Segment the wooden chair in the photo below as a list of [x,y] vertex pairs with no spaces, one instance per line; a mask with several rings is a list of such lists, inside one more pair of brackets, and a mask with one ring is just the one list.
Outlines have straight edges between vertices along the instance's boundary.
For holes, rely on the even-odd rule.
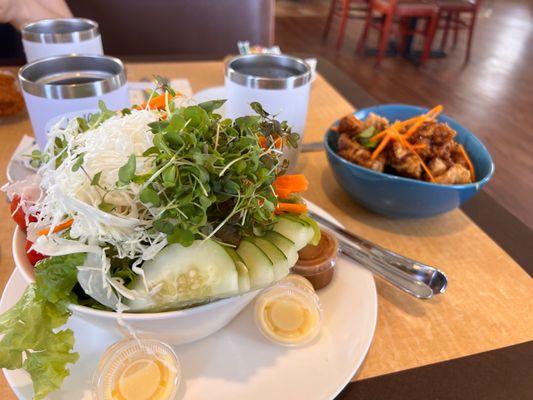
[[[453,31],[453,48],[457,45],[459,30],[468,30],[466,55],[465,56],[465,63],[470,59],[473,35],[479,7],[482,2],[481,0],[437,0],[436,3],[439,8],[439,24],[438,29],[442,30],[442,37],[440,46],[442,51],[445,49],[450,31]],[[463,19],[464,15],[467,19]]]
[[[377,29],[380,33],[376,66],[380,65],[388,45],[393,23],[397,19],[400,23],[401,49],[405,46],[406,38],[410,35],[421,34],[424,38],[423,50],[420,59],[420,65],[423,65],[425,61],[429,58],[432,42],[437,28],[439,8],[436,4],[421,1],[411,0],[407,1],[401,0],[370,0],[370,8],[358,46],[358,50],[363,50],[370,28]],[[414,28],[409,22],[412,18],[425,19],[425,24],[422,30],[417,29],[415,22]],[[379,15],[378,19],[374,18]]]
[[326,39],[330,30],[333,18],[336,16],[341,17],[339,30],[336,45],[337,51],[342,47],[344,39],[347,20],[355,18],[358,19],[366,19],[369,8],[369,0],[331,0],[330,8],[323,34],[323,39]]

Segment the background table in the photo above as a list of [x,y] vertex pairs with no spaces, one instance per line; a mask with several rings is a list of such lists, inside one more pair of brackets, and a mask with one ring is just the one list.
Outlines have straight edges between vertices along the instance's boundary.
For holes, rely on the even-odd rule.
[[[345,223],[347,227],[367,238],[402,254],[439,267],[447,273],[450,282],[447,293],[429,301],[416,300],[377,280],[379,299],[378,321],[375,338],[365,363],[349,386],[338,398],[345,399],[493,398],[522,399],[533,393],[532,373],[533,345],[524,343],[533,340],[533,279],[499,246],[503,246],[525,267],[530,267],[533,256],[527,244],[533,244],[530,232],[483,193],[464,209],[484,230],[461,210],[425,220],[391,220],[367,211],[357,205],[340,189],[328,167],[324,152],[301,154],[298,168],[309,177],[311,188],[305,196]],[[305,142],[321,140],[323,133],[332,122],[357,107],[370,105],[374,101],[332,65],[319,59],[319,74],[312,87],[308,119],[304,137]],[[173,78],[188,78],[195,91],[223,84],[222,62],[190,62],[186,63],[145,63],[127,64],[129,80],[138,80],[156,74]],[[0,171],[5,171],[6,164],[23,134],[32,132],[25,115],[0,121]],[[5,223],[0,233],[0,288],[4,286],[13,269],[10,245],[13,225],[6,205],[0,208],[0,216]],[[10,400],[15,398],[2,375],[0,381],[0,399]],[[341,89],[342,96],[334,87]],[[491,234],[499,245],[487,233]]]

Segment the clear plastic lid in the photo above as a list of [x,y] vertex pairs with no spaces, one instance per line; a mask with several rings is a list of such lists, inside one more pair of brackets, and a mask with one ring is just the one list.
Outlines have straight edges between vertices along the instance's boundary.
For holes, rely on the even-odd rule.
[[282,282],[290,282],[302,289],[310,291],[314,294],[315,292],[314,288],[310,281],[304,277],[296,274],[289,274],[284,278]]
[[256,325],[264,336],[275,343],[291,346],[299,346],[311,342],[320,332],[322,321],[322,311],[319,300],[310,283],[304,278],[291,275],[263,292],[256,301],[254,311]]
[[93,390],[94,398],[98,400],[171,400],[175,398],[181,379],[182,372],[180,363],[172,348],[160,341],[148,339],[127,338],[116,343],[108,348],[102,357],[93,378]]

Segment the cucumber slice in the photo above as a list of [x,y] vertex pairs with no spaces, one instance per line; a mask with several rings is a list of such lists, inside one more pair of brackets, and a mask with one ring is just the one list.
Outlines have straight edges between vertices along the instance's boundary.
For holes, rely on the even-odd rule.
[[274,226],[273,230],[285,236],[294,242],[297,250],[301,249],[311,242],[314,236],[314,232],[310,225],[306,223],[294,221],[292,218],[287,218],[283,216],[279,220]]
[[240,293],[247,293],[250,289],[250,281],[249,272],[247,267],[242,259],[234,249],[229,247],[223,247],[226,251],[234,261],[237,270],[238,276],[238,284]]
[[276,281],[281,279],[288,275],[289,271],[289,265],[288,260],[285,254],[274,244],[266,239],[259,237],[253,237],[253,243],[257,245],[260,249],[264,251],[273,263],[274,271],[274,280]]
[[292,220],[292,221],[304,224],[312,228],[314,232],[313,238],[309,244],[317,246],[320,241],[321,235],[320,228],[316,222],[312,218],[305,214],[295,215],[297,214],[284,214],[283,217]]
[[288,214],[283,214],[283,218],[289,219],[305,226],[309,226],[310,224],[304,219],[300,218],[300,216],[295,214],[291,214],[287,213]]
[[249,274],[248,268],[246,267],[245,263],[241,261],[240,263],[239,261],[235,263],[238,274],[238,282],[239,292],[241,293],[245,293],[249,292],[251,288],[251,284]]
[[289,268],[295,265],[298,259],[298,254],[294,242],[289,239],[281,234],[277,232],[273,231],[269,231],[265,234],[264,238],[269,241],[275,245],[284,253],[287,258]]
[[145,262],[142,267],[144,272],[148,292],[154,291],[150,296],[146,291],[142,277],[139,276],[131,288],[142,295],[126,304],[133,310],[159,310],[183,307],[238,293],[239,291],[237,270],[234,262],[222,246],[212,240],[202,241],[196,240],[190,247],[184,247],[179,244],[171,244],[158,253],[154,259]]
[[268,286],[270,283],[274,281],[274,272],[273,263],[263,250],[262,250],[250,240],[245,238],[241,242],[237,250],[238,255],[242,258],[248,269],[249,273],[251,287],[256,288]]
[[316,246],[319,244],[321,237],[321,231],[319,226],[317,222],[307,215],[300,215],[299,218],[304,221],[308,223],[313,230],[314,234],[313,238],[310,243],[312,245]]

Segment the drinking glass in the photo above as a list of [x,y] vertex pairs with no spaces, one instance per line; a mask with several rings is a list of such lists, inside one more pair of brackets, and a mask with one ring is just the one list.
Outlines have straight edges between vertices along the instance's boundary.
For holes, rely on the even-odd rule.
[[[304,60],[286,55],[262,54],[238,56],[229,60],[225,67],[225,83],[227,95],[226,115],[231,118],[252,114],[250,103],[256,101],[260,103],[267,112],[276,116],[279,121],[286,120],[293,130],[300,135],[299,145],[303,137],[308,106],[311,81],[311,68]],[[296,165],[298,154],[298,149],[285,149],[284,155],[289,161],[291,170]]]
[[82,18],[67,18],[65,19],[50,19],[42,20],[24,25],[21,30],[22,41],[27,60],[29,62],[56,55],[62,55],[75,53],[80,54],[103,54],[102,42],[98,24],[94,21]]
[[130,106],[127,85],[126,73],[123,63],[117,58],[99,55],[63,55],[38,60],[21,68],[19,72],[19,80],[38,146],[43,149],[47,140],[46,129],[47,123],[55,117],[80,110],[97,109],[99,100],[103,100],[109,109],[116,110]]

